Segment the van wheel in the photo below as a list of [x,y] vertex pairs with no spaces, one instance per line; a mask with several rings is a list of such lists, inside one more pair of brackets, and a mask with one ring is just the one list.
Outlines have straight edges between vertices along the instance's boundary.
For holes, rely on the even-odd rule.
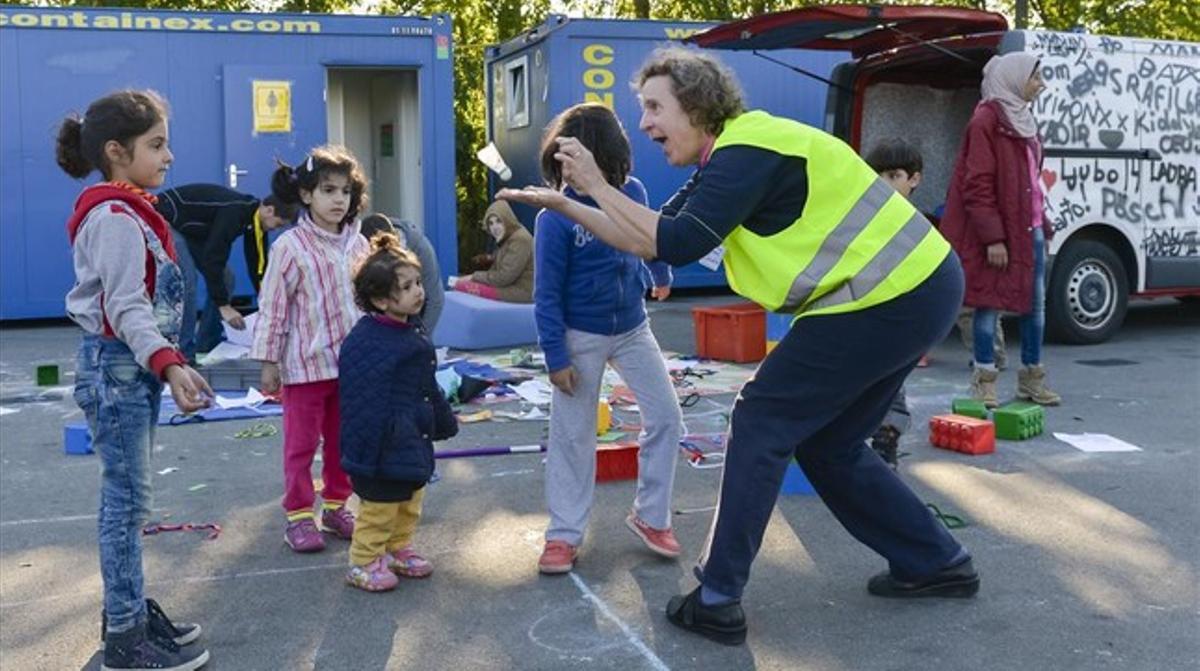
[[1129,290],[1126,270],[1118,255],[1107,245],[1093,240],[1079,240],[1067,244],[1054,260],[1046,303],[1047,334],[1055,341],[1077,344],[1095,344],[1107,341],[1121,325],[1126,314]]

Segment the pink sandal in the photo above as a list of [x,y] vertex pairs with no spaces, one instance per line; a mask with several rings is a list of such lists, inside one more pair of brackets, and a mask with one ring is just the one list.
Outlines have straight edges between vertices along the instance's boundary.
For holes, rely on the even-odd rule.
[[386,555],[389,569],[396,575],[411,578],[425,578],[432,574],[433,568],[431,563],[409,547],[405,547]]

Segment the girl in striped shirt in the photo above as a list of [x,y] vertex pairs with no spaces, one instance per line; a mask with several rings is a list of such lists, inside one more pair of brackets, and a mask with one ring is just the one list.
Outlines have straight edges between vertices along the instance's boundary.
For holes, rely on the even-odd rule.
[[338,351],[344,338],[361,316],[353,297],[351,267],[367,256],[369,244],[360,234],[357,216],[365,204],[365,179],[356,158],[345,147],[330,145],[315,148],[296,168],[281,164],[272,177],[272,193],[283,202],[302,205],[297,223],[274,243],[259,299],[260,312],[249,357],[263,362],[261,384],[266,393],[276,393],[282,387],[284,446],[284,508],[287,518],[285,541],[295,552],[315,552],[324,549],[324,540],[316,524],[313,508],[315,498],[311,467],[318,444],[323,444],[321,525],[324,530],[348,541],[353,536],[354,518],[344,505],[351,492],[350,480],[340,466],[338,382]]

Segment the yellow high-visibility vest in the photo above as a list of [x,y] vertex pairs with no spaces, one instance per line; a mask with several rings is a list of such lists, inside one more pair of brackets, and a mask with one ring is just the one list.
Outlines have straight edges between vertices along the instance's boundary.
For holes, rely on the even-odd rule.
[[726,237],[724,263],[729,284],[736,292],[769,310],[806,316],[857,311],[889,301],[916,288],[935,271],[950,252],[950,245],[907,199],[895,192],[847,145],[831,135],[795,121],[752,110],[728,121],[713,146],[713,154],[734,145],[751,146],[806,159],[808,192],[803,211],[787,229],[764,237],[746,229],[744,221]]

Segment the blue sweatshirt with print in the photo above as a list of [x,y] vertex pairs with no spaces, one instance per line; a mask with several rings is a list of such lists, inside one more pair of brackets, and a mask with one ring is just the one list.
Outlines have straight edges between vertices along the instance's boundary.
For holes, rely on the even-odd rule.
[[[535,220],[535,316],[540,346],[545,353],[547,368],[551,373],[571,365],[565,337],[567,328],[603,335],[615,335],[627,332],[640,325],[646,318],[644,295],[649,286],[669,286],[672,279],[670,265],[660,261],[645,263],[637,256],[616,249],[601,241],[572,220],[554,211],[541,210]],[[636,178],[630,177],[622,189],[630,198],[644,205],[648,202],[645,187]],[[567,187],[564,194],[581,203],[595,208],[595,202]]]

